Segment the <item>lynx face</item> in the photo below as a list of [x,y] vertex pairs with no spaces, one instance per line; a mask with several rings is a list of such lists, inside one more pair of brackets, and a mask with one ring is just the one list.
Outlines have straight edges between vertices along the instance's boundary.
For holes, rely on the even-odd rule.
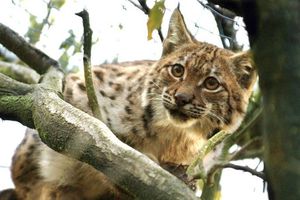
[[[160,70],[160,80],[163,89],[161,94],[162,102],[169,120],[176,125],[187,127],[199,123],[205,126],[209,125],[213,127],[217,127],[221,128],[225,125],[229,125],[234,122],[235,115],[243,115],[246,110],[246,106],[248,102],[248,95],[245,89],[250,84],[246,81],[251,79],[251,71],[246,71],[249,66],[250,62],[242,69],[242,72],[236,71],[238,66],[236,66],[234,54],[213,46],[205,46],[207,48],[194,50],[183,55],[174,60],[166,61]],[[240,78],[243,82],[238,82]],[[241,78],[241,73],[243,74]]]
[[[149,99],[161,99],[162,106],[169,121],[175,126],[185,128],[197,126],[210,132],[213,130],[226,130],[230,132],[234,131],[240,124],[245,113],[253,84],[256,79],[256,73],[250,57],[249,52],[236,53],[205,43],[196,41],[186,28],[180,12],[174,12],[170,24],[168,36],[164,43],[164,48],[162,58],[155,67],[152,73],[157,75],[152,77],[153,81],[153,90],[149,94]],[[172,19],[176,20],[172,25]]]

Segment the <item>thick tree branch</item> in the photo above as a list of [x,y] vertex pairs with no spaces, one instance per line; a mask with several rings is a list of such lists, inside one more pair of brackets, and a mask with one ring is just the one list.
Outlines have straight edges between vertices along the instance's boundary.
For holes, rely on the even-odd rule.
[[54,66],[58,67],[59,66],[58,62],[54,60],[44,53],[29,44],[21,37],[15,32],[4,25],[0,23],[0,43],[4,46],[9,50],[13,52],[23,61],[33,69],[37,71],[38,73],[42,74],[46,72],[50,66]]
[[30,68],[22,65],[0,61],[0,73],[2,73],[14,79],[15,80],[25,83],[33,84],[38,82],[40,78],[40,75]]
[[16,95],[14,96],[21,95],[25,95],[33,91],[33,87],[27,84],[19,82],[1,73],[0,74],[0,95],[3,96],[11,96]]
[[[78,159],[91,165],[105,174],[115,183],[123,187],[128,191],[133,194],[139,199],[195,199],[193,192],[183,183],[178,179],[162,169],[148,158],[130,147],[119,141],[109,129],[101,122],[81,111],[74,108],[59,98],[53,93],[38,92],[36,95],[33,110],[33,115],[35,124],[43,141],[55,150]],[[89,121],[88,125],[81,123],[83,121]]]
[[[63,73],[55,67],[46,68],[41,71],[48,71],[43,77],[40,84],[30,85],[15,81],[4,75],[0,74],[0,85],[1,89],[0,98],[0,117],[8,120],[12,116],[18,121],[30,127],[35,127],[39,132],[41,139],[45,143],[51,148],[61,153],[87,163],[104,173],[108,177],[116,184],[135,196],[138,199],[179,199],[197,199],[192,191],[181,181],[160,167],[144,155],[123,143],[100,121],[66,103],[58,96],[61,92],[62,81]],[[49,62],[47,55],[45,59],[37,59],[37,66],[48,66]],[[28,47],[32,57],[37,51],[28,44],[23,51]],[[11,34],[11,31],[6,27],[7,31],[3,34]],[[18,35],[15,35],[17,41],[21,41]]]
[[[48,146],[57,151],[89,164],[102,172],[110,178],[114,183],[123,187],[128,191],[140,199],[195,199],[194,193],[181,181],[161,168],[156,164],[145,156],[118,140],[114,134],[101,122],[68,104],[58,97],[56,93],[52,91],[40,84],[29,88],[26,95],[21,95],[0,96],[0,117],[7,119],[7,113],[15,115],[15,119],[28,126],[37,128],[42,139]],[[12,83],[11,78],[3,78],[5,75],[0,75],[0,85],[4,84],[7,86]],[[89,124],[80,123],[87,120]]]
[[0,118],[11,120],[15,120],[27,125],[29,127],[34,127],[32,117],[31,109],[27,108],[30,108],[32,104],[32,99],[29,93],[33,92],[33,86],[28,85],[14,80],[0,73]]

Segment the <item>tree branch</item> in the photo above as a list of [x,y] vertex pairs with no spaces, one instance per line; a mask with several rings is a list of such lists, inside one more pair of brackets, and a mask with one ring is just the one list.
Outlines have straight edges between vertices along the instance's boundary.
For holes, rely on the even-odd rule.
[[0,74],[0,95],[3,96],[11,96],[16,95],[14,96],[21,95],[25,95],[33,91],[33,87],[29,85],[15,80],[1,73]]
[[[4,75],[0,74],[0,86],[4,92],[0,93],[0,117],[6,119],[10,117],[7,113],[14,116],[14,119],[30,127],[35,127],[38,131],[43,142],[53,149],[63,154],[87,163],[102,172],[116,184],[128,191],[138,199],[161,199],[165,200],[170,199],[188,199],[190,200],[197,199],[192,191],[181,181],[160,167],[146,156],[123,143],[111,132],[105,124],[95,118],[63,101],[58,95],[61,91],[63,73],[55,67],[50,67],[47,71],[40,84],[33,85],[29,85],[15,81]],[[37,66],[47,66],[49,59],[42,59],[48,56],[37,59]],[[33,56],[36,49],[27,44],[21,51],[26,51],[28,47]],[[9,31],[5,31],[4,34],[11,34],[11,30],[5,27]],[[20,42],[20,36],[16,35],[16,40]],[[1,38],[8,38],[5,36],[1,36]],[[81,122],[89,122],[88,124]]]
[[57,67],[59,66],[58,62],[54,60],[44,53],[29,44],[21,37],[15,32],[4,25],[0,23],[0,43],[9,50],[13,52],[23,61],[33,69],[37,71],[38,73],[42,74],[46,72],[50,66],[54,66]]
[[207,142],[201,149],[198,156],[195,160],[189,167],[187,170],[187,174],[192,178],[195,179],[204,178],[206,177],[205,172],[205,170],[203,164],[204,157],[209,153],[219,144],[226,138],[229,137],[230,134],[229,134],[224,131],[220,131],[207,141]]
[[10,78],[0,73],[0,117],[4,119],[11,120],[19,121],[23,124],[25,124],[29,127],[34,127],[34,123],[32,119],[32,113],[30,109],[28,109],[32,104],[32,99],[30,95],[27,95],[33,91],[33,86],[28,85],[17,81]]
[[85,10],[82,11],[76,14],[77,15],[81,17],[83,22],[84,34],[83,33],[84,39],[84,47],[83,45],[84,53],[83,59],[84,67],[84,73],[86,89],[89,103],[89,105],[91,108],[93,115],[100,120],[102,120],[102,116],[97,99],[97,98],[93,82],[93,79],[91,69],[91,57],[92,37],[92,31],[90,27],[89,16],[88,12]]
[[[196,199],[192,191],[183,183],[178,179],[165,171],[147,157],[121,142],[116,137],[107,127],[106,125],[85,113],[72,107],[59,98],[53,93],[48,93],[40,92],[36,94],[33,110],[34,121],[37,129],[39,132],[42,140],[53,149],[64,154],[90,164],[110,178],[113,182],[133,194],[139,199]],[[80,122],[89,121],[88,125]]]
[[33,84],[38,82],[40,78],[40,75],[33,70],[28,67],[26,67],[22,65],[0,61],[0,73],[4,74],[12,78],[21,82],[26,83]]
[[227,164],[220,165],[220,167],[225,168],[230,168],[238,170],[241,170],[252,174],[253,175],[258,177],[265,181],[266,181],[266,178],[264,173],[263,172],[259,172],[247,166],[243,166],[237,165],[231,163],[227,163]]
[[[243,146],[237,151],[230,155],[229,161],[230,160],[238,160],[248,158],[250,158],[252,154],[252,157],[256,157],[260,156],[261,158],[263,151],[262,138],[260,137],[256,137],[252,139],[251,139]],[[255,146],[255,150],[253,151],[249,151],[250,147],[252,147]]]
[[228,9],[232,11],[237,15],[243,17],[249,37],[250,45],[251,46],[254,44],[255,40],[258,36],[258,18],[259,18],[258,14],[257,1],[247,1],[227,0],[228,1],[220,0],[208,0],[209,2],[222,7]]

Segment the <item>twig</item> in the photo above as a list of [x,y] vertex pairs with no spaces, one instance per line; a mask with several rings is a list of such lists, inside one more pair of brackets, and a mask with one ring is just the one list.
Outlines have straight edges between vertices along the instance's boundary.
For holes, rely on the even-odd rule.
[[219,33],[214,33],[214,32],[207,29],[201,26],[200,26],[196,23],[194,24],[196,28],[201,29],[213,35],[218,36],[222,38],[228,39],[229,40],[233,42],[238,42],[236,40],[230,37],[220,33],[218,34]]
[[145,12],[142,7],[131,0],[126,0],[128,1],[136,7],[144,12],[146,15],[147,13],[146,14]]
[[220,165],[220,167],[225,168],[230,168],[238,170],[240,170],[251,173],[251,174],[260,178],[265,181],[266,181],[266,178],[264,173],[263,172],[259,172],[247,166],[243,166],[237,165],[231,163],[227,163],[227,164]]
[[[250,112],[249,112],[244,121],[237,131],[232,134],[227,138],[225,139],[224,144],[224,152],[227,152],[231,146],[235,143],[238,137],[242,135],[242,133],[244,133],[256,120],[260,115],[262,113],[263,109],[262,105],[258,104],[254,105],[257,106]],[[260,101],[260,97],[259,96],[257,101]]]
[[[261,141],[262,143],[262,138],[260,137],[256,137],[254,138],[249,141],[237,151],[231,155],[229,160],[235,160],[242,159],[244,154],[249,148],[250,147],[256,144],[260,144],[258,145],[262,146]],[[258,149],[261,150],[261,149],[262,148]]]
[[235,20],[220,13],[212,8],[208,5],[204,3],[200,0],[197,0],[201,5],[212,12],[212,13],[221,17],[224,19],[229,20],[227,21],[231,21],[233,22],[239,26],[242,26],[239,24],[237,24]]
[[102,117],[98,102],[93,83],[90,60],[91,58],[92,35],[92,31],[90,27],[89,19],[89,15],[87,11],[84,10],[75,14],[81,17],[83,21],[84,35],[84,47],[83,45],[84,53],[83,59],[84,67],[84,72],[86,88],[88,98],[89,102],[89,105],[91,108],[93,115],[100,120],[102,120]]
[[149,15],[150,11],[150,8],[147,6],[146,1],[147,0],[138,0],[140,4],[143,9],[144,13],[147,15]]

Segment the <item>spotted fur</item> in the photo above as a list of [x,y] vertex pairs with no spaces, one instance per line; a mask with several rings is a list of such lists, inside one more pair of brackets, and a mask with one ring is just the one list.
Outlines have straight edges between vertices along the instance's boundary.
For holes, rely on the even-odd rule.
[[[163,51],[161,59],[157,61],[139,61],[97,66],[93,68],[94,82],[103,120],[116,135],[121,140],[140,151],[163,166],[167,163],[171,163],[184,166],[189,165],[207,139],[220,130],[231,132],[236,130],[244,117],[256,75],[254,67],[248,52],[235,53],[206,43],[197,41],[187,30],[182,16],[179,10],[175,10],[171,18],[168,35],[163,44]],[[25,176],[20,165],[36,166],[32,169],[40,172],[33,177],[34,184],[41,184],[40,190],[45,190],[40,194],[45,199],[73,199],[98,199],[105,194],[120,194],[118,190],[104,175],[87,165],[58,154],[40,143],[40,141],[36,141],[36,145],[29,154],[22,159],[31,160],[31,164],[22,162],[13,165],[14,178],[17,188],[24,186],[19,186]],[[88,102],[84,80],[82,75],[72,74],[67,76],[64,95],[65,100],[86,112],[91,113]],[[31,145],[21,145],[14,156],[19,158],[21,149]],[[32,191],[30,181],[25,185]]]

